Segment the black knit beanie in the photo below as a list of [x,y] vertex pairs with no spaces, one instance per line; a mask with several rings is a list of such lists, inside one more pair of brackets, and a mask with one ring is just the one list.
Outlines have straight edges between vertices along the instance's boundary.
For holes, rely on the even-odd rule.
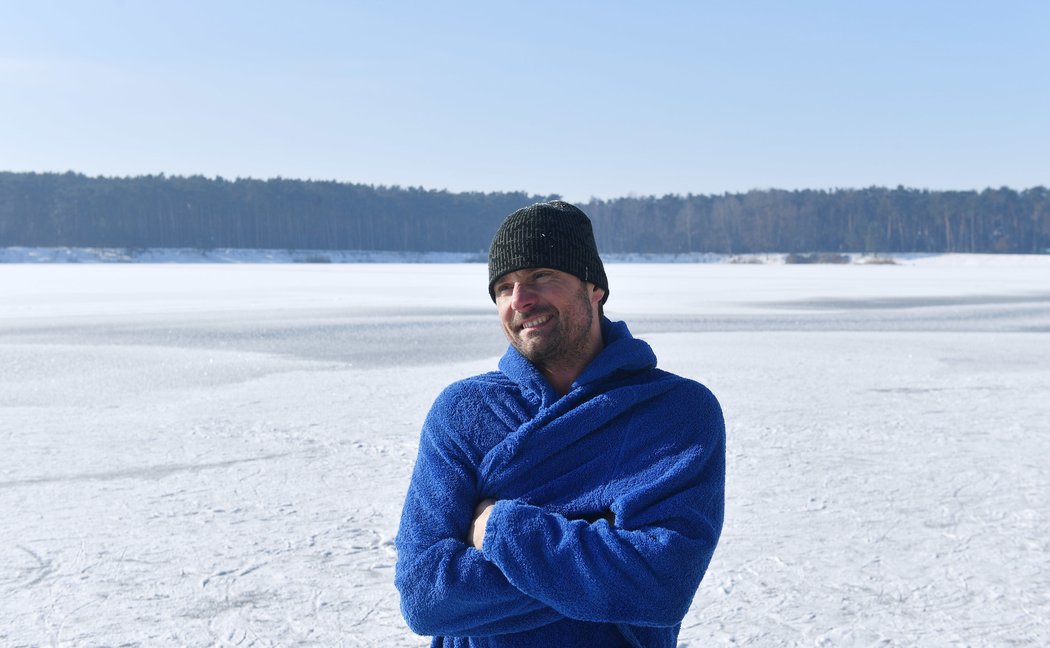
[[526,268],[550,268],[566,272],[602,288],[604,292],[601,305],[609,298],[608,282],[596,245],[590,220],[580,209],[562,200],[534,204],[516,211],[507,217],[494,236],[489,253],[489,294],[495,303],[494,282],[505,274]]

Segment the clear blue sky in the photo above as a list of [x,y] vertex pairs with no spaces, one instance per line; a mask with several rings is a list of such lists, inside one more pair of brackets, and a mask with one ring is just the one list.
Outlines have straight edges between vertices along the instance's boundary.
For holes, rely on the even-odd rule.
[[943,189],[1050,186],[1050,1],[704,2],[498,2],[326,2],[87,0],[72,2],[4,0],[0,6],[0,171],[79,171],[91,175],[149,174],[305,178],[466,191],[521,190],[582,201],[594,197],[732,192],[760,188],[826,188],[880,185]]

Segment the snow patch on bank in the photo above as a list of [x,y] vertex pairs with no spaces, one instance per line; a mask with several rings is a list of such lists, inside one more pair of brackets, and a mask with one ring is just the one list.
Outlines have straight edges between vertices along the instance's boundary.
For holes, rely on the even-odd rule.
[[[487,263],[486,252],[429,252],[301,249],[183,248],[23,247],[0,247],[0,263],[309,263],[313,264],[380,263]],[[846,264],[977,266],[1021,266],[1050,265],[1050,255],[1013,255],[946,253],[940,254],[918,253],[871,254],[861,253],[840,254]],[[697,252],[681,254],[630,253],[602,254],[605,263],[662,263],[783,265],[792,263],[787,253],[723,254]]]

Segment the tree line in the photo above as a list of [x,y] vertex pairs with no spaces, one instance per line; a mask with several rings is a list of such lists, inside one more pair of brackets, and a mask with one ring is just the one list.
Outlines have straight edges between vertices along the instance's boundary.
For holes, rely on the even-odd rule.
[[[483,252],[503,218],[521,206],[558,197],[529,195],[523,192],[453,192],[323,181],[280,179],[258,180],[154,175],[122,178],[90,177],[74,173],[0,173],[0,247],[235,248],[473,252]],[[763,190],[717,195],[673,195],[596,200],[579,206],[593,218],[599,249],[607,253],[713,253],[734,254],[769,252],[962,252],[1045,253],[1050,251],[1050,192],[1041,186],[1023,190],[1004,188],[975,191],[931,191],[904,187],[824,190]]]

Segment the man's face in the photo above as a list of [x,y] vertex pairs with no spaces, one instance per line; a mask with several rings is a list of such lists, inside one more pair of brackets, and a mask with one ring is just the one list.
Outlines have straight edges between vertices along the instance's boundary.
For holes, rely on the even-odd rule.
[[538,365],[570,361],[586,353],[590,336],[601,334],[596,320],[599,301],[604,293],[571,274],[548,268],[528,268],[503,275],[493,285],[501,323],[508,340],[525,358]]

